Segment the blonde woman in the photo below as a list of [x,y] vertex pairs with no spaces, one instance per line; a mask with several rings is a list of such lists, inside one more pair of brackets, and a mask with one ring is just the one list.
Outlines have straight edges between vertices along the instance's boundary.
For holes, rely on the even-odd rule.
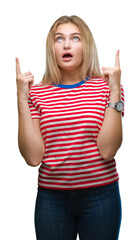
[[54,23],[49,32],[46,44],[46,70],[42,82],[33,86],[34,77],[31,72],[21,73],[19,60],[16,57],[16,72],[18,101],[19,123],[19,148],[21,153],[28,165],[33,166],[39,166],[38,189],[35,211],[35,223],[36,235],[38,240],[75,240],[78,233],[80,240],[114,240],[118,238],[121,220],[121,203],[118,182],[119,177],[116,168],[116,163],[114,157],[122,142],[122,126],[123,104],[124,96],[120,81],[121,73],[119,59],[119,51],[116,52],[115,63],[114,67],[103,67],[101,74],[96,47],[92,34],[84,21],[76,16],[62,16]]

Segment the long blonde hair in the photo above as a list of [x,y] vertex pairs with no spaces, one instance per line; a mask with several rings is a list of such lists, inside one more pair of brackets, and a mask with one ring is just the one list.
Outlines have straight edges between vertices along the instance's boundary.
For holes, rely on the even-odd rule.
[[81,79],[83,80],[87,78],[85,77],[102,77],[102,74],[100,69],[97,50],[95,42],[91,32],[89,28],[85,22],[80,18],[74,15],[72,16],[63,16],[56,20],[52,26],[48,34],[46,42],[46,70],[42,80],[42,83],[47,84],[57,84],[61,83],[62,79],[61,76],[61,71],[57,63],[55,55],[54,44],[54,37],[57,29],[60,24],[69,23],[75,24],[79,29],[80,33],[82,37],[83,47],[83,60],[81,70]]

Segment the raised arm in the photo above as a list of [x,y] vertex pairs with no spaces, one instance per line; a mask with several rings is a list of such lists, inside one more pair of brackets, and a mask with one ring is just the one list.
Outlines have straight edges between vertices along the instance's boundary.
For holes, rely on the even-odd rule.
[[[114,109],[110,107],[108,107],[105,112],[105,114],[103,124],[99,133],[97,140],[97,144],[99,151],[101,155],[104,159],[110,159],[114,157],[122,142],[122,113],[117,111]],[[114,67],[112,68],[108,68],[104,67],[102,68],[105,79],[109,85],[110,91],[110,102],[117,102],[121,100],[121,85],[120,80],[121,74],[119,58],[119,49],[116,54],[115,63]]]
[[19,60],[20,59],[16,58],[16,71],[17,91],[18,112],[19,127],[18,130],[18,139],[19,149],[27,164],[31,166],[36,166],[40,164],[42,160],[44,152],[44,144],[40,129],[40,124],[39,119],[32,119],[31,116],[29,108],[28,103],[29,92],[34,80],[34,79],[33,75],[29,72],[23,74],[21,73]]

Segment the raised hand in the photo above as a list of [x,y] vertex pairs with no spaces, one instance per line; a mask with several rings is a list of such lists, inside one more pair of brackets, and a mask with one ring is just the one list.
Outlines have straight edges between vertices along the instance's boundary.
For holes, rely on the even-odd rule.
[[22,99],[23,100],[28,100],[29,93],[30,89],[34,82],[34,77],[31,72],[27,72],[23,74],[21,72],[19,59],[17,57],[16,59],[16,74],[17,88],[17,92],[18,98]]
[[121,71],[120,67],[119,54],[119,50],[117,50],[115,59],[115,63],[114,67],[102,67],[102,71],[103,71],[104,78],[107,82],[109,86],[111,92],[114,91],[120,91],[121,85],[120,80],[121,82]]

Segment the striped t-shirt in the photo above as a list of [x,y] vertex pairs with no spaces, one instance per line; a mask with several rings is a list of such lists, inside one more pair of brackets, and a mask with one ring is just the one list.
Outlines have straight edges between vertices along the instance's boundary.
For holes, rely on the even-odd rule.
[[[44,157],[43,158],[39,170],[38,185],[43,188],[58,189],[63,190],[80,189],[104,185],[109,184],[119,179],[116,167],[115,159],[105,160],[101,157],[97,145],[97,137],[103,122],[105,110],[108,106],[109,98],[110,94],[109,87],[103,78],[90,78],[76,84],[70,85],[45,85],[41,83],[32,86],[29,97],[29,104],[31,115],[33,119],[37,118],[40,119],[40,127],[45,145]],[[123,88],[121,92],[122,100],[123,102],[124,100]]]

